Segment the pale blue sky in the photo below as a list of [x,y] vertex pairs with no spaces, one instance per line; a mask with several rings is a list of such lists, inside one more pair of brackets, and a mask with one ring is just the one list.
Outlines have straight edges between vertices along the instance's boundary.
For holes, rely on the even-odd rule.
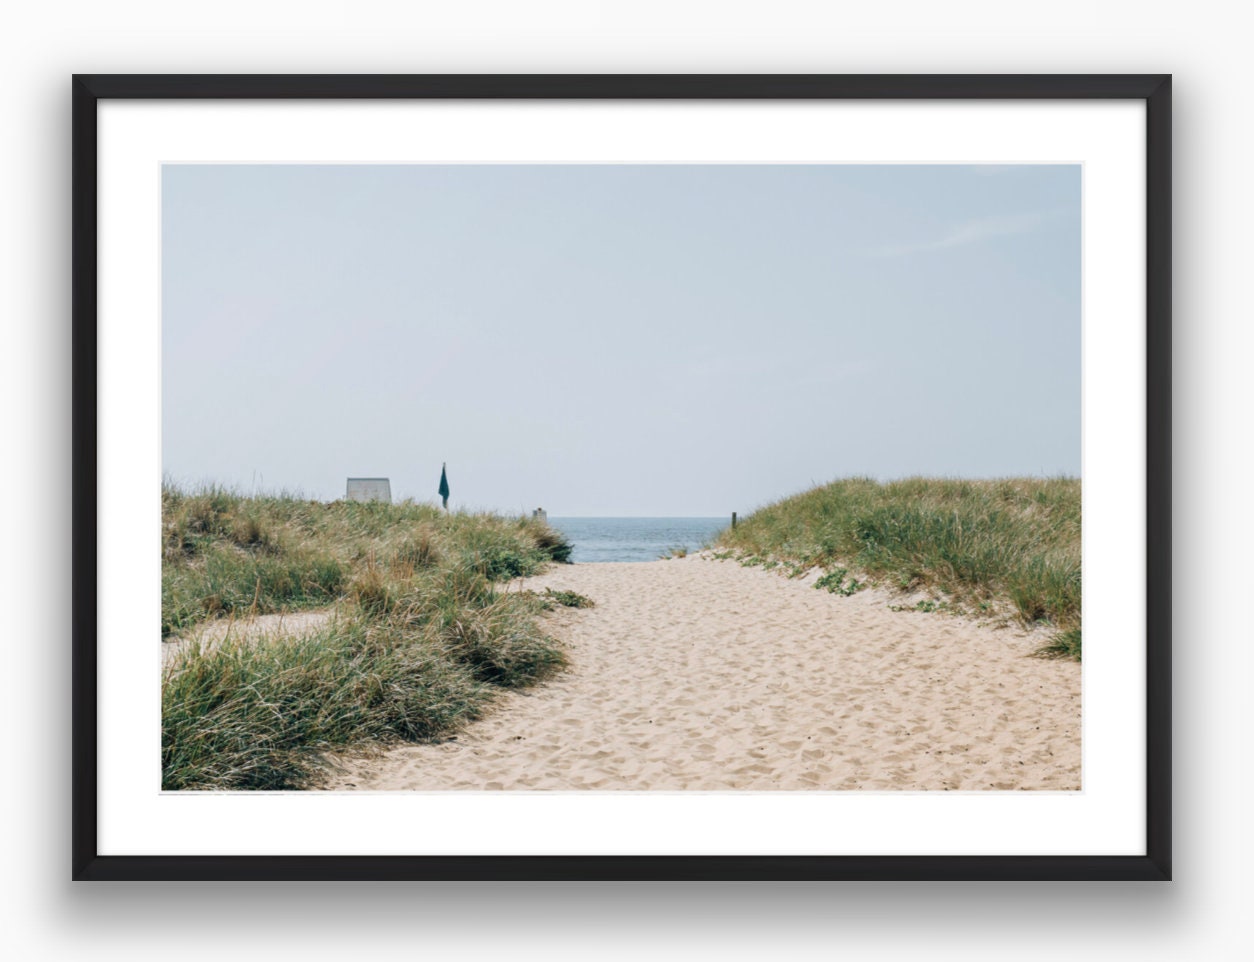
[[179,482],[297,490],[317,499],[341,497],[347,476],[390,476],[394,498],[436,499],[441,463],[447,461],[453,506],[518,512],[542,505],[553,515],[720,516],[740,512],[838,477],[1073,475],[1080,474],[1080,169],[1075,166],[195,166],[163,168],[163,471]]

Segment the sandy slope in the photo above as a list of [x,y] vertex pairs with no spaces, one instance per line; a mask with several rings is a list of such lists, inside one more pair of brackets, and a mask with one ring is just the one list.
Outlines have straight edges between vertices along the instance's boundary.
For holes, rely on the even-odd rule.
[[374,758],[339,760],[340,769],[324,787],[338,790],[543,789],[721,790],[744,789],[1076,790],[1080,788],[1080,665],[1029,657],[1042,640],[1010,629],[997,630],[943,614],[890,611],[891,596],[872,589],[847,598],[812,589],[813,577],[797,580],[728,562],[693,557],[648,563],[558,566],[525,586],[573,589],[596,600],[596,608],[557,612],[552,629],[568,642],[572,665],[566,674],[530,692],[505,694],[493,714],[444,744],[398,747]]
[[314,610],[275,614],[245,616],[237,618],[223,618],[201,623],[182,635],[163,639],[161,646],[161,662],[164,669],[172,666],[181,652],[197,642],[204,648],[213,648],[227,639],[255,642],[269,638],[308,634],[328,624],[338,614],[335,607]]

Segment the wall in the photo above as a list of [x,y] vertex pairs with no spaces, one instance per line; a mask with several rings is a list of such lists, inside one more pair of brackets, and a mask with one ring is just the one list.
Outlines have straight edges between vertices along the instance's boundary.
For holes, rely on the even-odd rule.
[[[0,938],[20,958],[260,958],[291,950],[314,960],[367,953],[462,957],[489,950],[525,958],[634,957],[647,953],[738,958],[846,953],[877,958],[1047,959],[1114,956],[1238,958],[1249,927],[1238,921],[1250,891],[1243,863],[1250,853],[1247,681],[1253,674],[1244,594],[1251,525],[1245,505],[1251,395],[1245,371],[1251,345],[1245,271],[1252,210],[1245,32],[1227,4],[1059,0],[1049,5],[923,0],[856,6],[824,3],[453,3],[224,0],[212,6],[116,0],[12,6],[0,44],[5,145],[0,154],[2,373],[5,431],[3,588],[9,612],[5,683],[7,884]],[[69,76],[73,72],[513,71],[730,72],[1175,72],[1176,288],[1175,390],[1176,882],[1169,885],[436,885],[77,885],[68,882],[68,759],[69,611],[68,427]]]

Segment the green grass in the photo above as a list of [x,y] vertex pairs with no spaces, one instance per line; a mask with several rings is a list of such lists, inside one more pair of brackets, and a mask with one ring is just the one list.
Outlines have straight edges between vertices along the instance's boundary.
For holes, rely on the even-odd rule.
[[162,784],[165,789],[281,789],[302,787],[317,770],[318,755],[329,749],[360,744],[439,738],[479,715],[497,690],[534,684],[564,665],[562,650],[543,633],[538,617],[543,608],[534,595],[497,592],[494,582],[537,572],[548,562],[569,557],[571,547],[541,521],[480,514],[448,514],[426,505],[340,502],[325,504],[288,497],[246,498],[217,489],[188,494],[168,486],[163,491],[163,635],[235,611],[286,611],[340,602],[342,613],[330,627],[303,637],[227,642],[180,651],[163,675]]
[[849,569],[902,590],[928,589],[946,594],[955,604],[986,610],[990,602],[1007,602],[1026,625],[1048,625],[1057,631],[1043,653],[1081,658],[1081,482],[1075,478],[975,481],[914,478],[885,484],[866,479],[841,480],[764,507],[719,535],[719,546],[739,553],[745,564],[764,564],[766,558],[805,568],[821,567],[827,571],[823,587],[850,594],[845,575]]
[[596,606],[594,601],[586,596],[570,590],[556,590],[546,587],[543,598],[561,606],[577,608],[587,608]]
[[287,496],[247,498],[216,487],[188,494],[168,484],[162,492],[162,636],[168,636],[211,618],[242,612],[264,613],[322,607],[341,597],[370,562],[389,569],[444,567],[473,570],[492,580],[531,575],[550,561],[568,562],[572,548],[556,531],[534,518],[504,518],[490,514],[447,513],[427,504],[340,501],[325,504]]
[[1057,633],[1049,643],[1041,648],[1038,653],[1044,656],[1068,659],[1081,660],[1081,627],[1077,627]]

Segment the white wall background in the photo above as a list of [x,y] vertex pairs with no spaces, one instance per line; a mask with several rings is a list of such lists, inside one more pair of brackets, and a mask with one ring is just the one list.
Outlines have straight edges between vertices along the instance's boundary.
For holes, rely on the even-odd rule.
[[[1251,777],[1246,693],[1252,670],[1246,567],[1253,527],[1245,510],[1251,395],[1246,361],[1253,346],[1246,277],[1252,210],[1245,28],[1234,4],[1058,0],[1050,4],[917,0],[848,6],[818,2],[481,2],[226,0],[210,5],[131,0],[54,2],[8,6],[0,46],[3,146],[0,150],[0,377],[4,416],[0,580],[4,606],[2,817],[5,838],[0,943],[14,958],[183,959],[398,957],[636,958],[641,956],[742,958],[850,955],[882,959],[1241,958],[1252,949],[1248,923]],[[70,884],[69,879],[69,363],[70,73],[77,72],[1171,72],[1175,73],[1175,406],[1176,880],[1170,885],[1107,884],[457,884]]]

